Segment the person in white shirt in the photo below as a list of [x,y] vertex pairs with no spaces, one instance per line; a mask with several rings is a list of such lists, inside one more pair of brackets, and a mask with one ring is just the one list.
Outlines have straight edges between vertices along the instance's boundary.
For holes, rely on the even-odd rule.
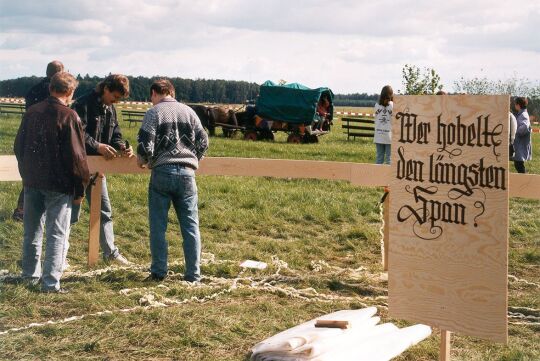
[[517,125],[517,121],[514,115],[510,112],[509,113],[509,156],[510,160],[513,160],[514,154],[514,149],[513,145],[516,133]]
[[391,125],[393,106],[393,90],[391,86],[387,85],[382,88],[378,102],[374,108],[375,121],[374,128],[374,142],[376,146],[376,164],[390,164],[391,142]]

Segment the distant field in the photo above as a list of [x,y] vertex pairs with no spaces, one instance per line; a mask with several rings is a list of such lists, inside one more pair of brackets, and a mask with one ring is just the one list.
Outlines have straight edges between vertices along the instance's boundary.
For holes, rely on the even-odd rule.
[[333,108],[335,112],[348,112],[361,113],[365,113],[372,114],[373,112],[373,107],[347,107],[337,106]]
[[[356,107],[334,106],[334,112],[345,112],[366,113],[373,113],[373,107]],[[144,104],[131,104],[121,103],[116,105],[117,108],[121,110],[124,109],[128,109],[144,111],[150,107],[150,105]],[[244,106],[241,104],[207,104],[210,106],[222,106],[231,108],[236,109]]]
[[[0,335],[0,359],[147,360],[247,360],[250,347],[273,334],[325,313],[341,309],[377,306],[384,322],[406,323],[389,318],[387,311],[387,283],[380,264],[380,217],[378,204],[382,189],[355,187],[345,182],[244,177],[198,176],[204,281],[195,288],[181,281],[184,265],[179,229],[173,211],[169,215],[170,224],[167,234],[172,275],[161,284],[144,282],[149,261],[147,206],[148,175],[108,176],[109,191],[113,206],[116,241],[122,252],[138,266],[127,269],[113,268],[105,271],[102,261],[97,265],[101,272],[89,273],[85,265],[87,249],[88,207],[84,206],[81,222],[73,227],[68,258],[72,267],[63,279],[63,285],[72,291],[66,295],[45,295],[23,285],[0,283],[0,331],[31,324],[80,316],[85,318],[61,324],[51,324]],[[513,198],[510,202],[509,281],[509,310],[526,314],[533,318],[520,320],[510,318],[508,346],[459,335],[453,337],[452,361],[485,360],[519,361],[540,359],[540,327],[537,320],[540,315],[540,201]],[[331,133],[322,137],[319,144],[287,145],[285,133],[279,133],[275,142],[250,142],[218,136],[211,138],[209,156],[245,157],[373,162],[375,150],[371,139],[346,140],[337,119]],[[0,187],[0,268],[15,273],[20,272],[19,266],[22,225],[10,219],[21,184],[16,182],[1,182]],[[395,359],[399,361],[434,360],[438,358],[439,338],[435,335]],[[13,140],[21,118],[0,116],[0,154],[12,154]],[[245,258],[267,262],[267,270],[241,272],[239,265]],[[532,173],[540,174],[540,134],[534,136],[534,159],[527,164]],[[135,144],[138,127],[121,122],[125,137]],[[169,307],[144,307],[150,305],[149,296]],[[362,108],[349,108],[341,111],[368,112]]]

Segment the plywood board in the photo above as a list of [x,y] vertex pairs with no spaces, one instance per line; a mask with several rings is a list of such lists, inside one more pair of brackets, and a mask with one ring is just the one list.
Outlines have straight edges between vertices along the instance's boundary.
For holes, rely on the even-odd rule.
[[509,96],[396,96],[392,123],[392,168],[390,212],[389,287],[389,311],[391,316],[434,326],[445,330],[502,342],[507,341],[507,265],[508,243],[508,122]]

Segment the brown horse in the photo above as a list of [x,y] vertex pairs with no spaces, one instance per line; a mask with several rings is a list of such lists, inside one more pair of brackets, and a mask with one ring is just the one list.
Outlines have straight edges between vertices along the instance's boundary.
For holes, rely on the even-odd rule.
[[211,136],[215,136],[215,128],[218,126],[222,126],[224,134],[227,138],[232,133],[231,128],[222,125],[228,125],[236,127],[238,126],[235,111],[224,107],[216,106],[209,106],[194,104],[188,104],[195,112],[201,121],[203,126]]

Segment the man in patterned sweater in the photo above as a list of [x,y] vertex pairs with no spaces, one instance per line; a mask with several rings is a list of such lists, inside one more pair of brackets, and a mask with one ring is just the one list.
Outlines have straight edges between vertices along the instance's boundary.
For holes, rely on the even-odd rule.
[[161,281],[166,277],[168,269],[168,246],[165,235],[171,201],[175,209],[182,233],[185,262],[185,281],[196,282],[200,280],[200,261],[201,245],[198,215],[198,199],[195,172],[208,147],[208,137],[194,111],[189,107],[176,101],[174,87],[168,79],[154,80],[151,86],[151,100],[154,105],[145,115],[138,136],[138,163],[141,168],[147,166],[152,170],[149,188],[148,204],[150,229],[150,246],[152,259],[149,280]]

